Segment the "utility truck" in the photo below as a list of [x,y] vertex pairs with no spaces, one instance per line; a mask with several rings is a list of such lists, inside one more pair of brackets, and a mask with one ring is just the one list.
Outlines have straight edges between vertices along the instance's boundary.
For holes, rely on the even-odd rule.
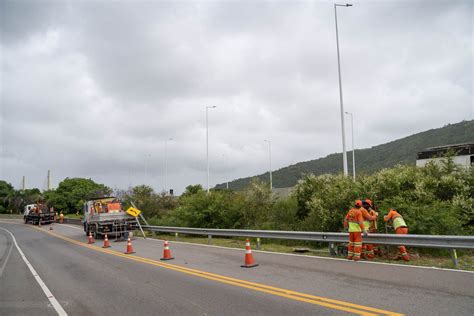
[[53,208],[50,209],[46,204],[40,203],[26,205],[24,208],[24,223],[26,224],[30,222],[35,225],[44,224],[49,224],[55,221],[55,214]]
[[124,238],[128,237],[130,231],[135,230],[139,224],[137,218],[131,215],[123,209],[121,201],[115,197],[106,197],[89,200],[83,205],[83,217],[82,222],[87,236],[91,233],[95,238],[102,237],[106,234],[117,238]]

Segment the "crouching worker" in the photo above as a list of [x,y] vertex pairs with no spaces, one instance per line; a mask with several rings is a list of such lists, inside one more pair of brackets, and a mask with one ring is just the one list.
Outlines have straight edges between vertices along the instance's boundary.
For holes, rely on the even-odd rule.
[[348,229],[349,235],[348,255],[347,259],[357,261],[361,259],[362,243],[362,231],[365,237],[367,236],[367,231],[364,225],[363,220],[361,209],[362,205],[362,200],[356,200],[355,205],[347,214],[344,221],[344,228]]
[[[392,209],[390,209],[389,213],[385,216],[384,217],[384,221],[389,223],[390,219],[393,223],[393,226],[396,234],[408,234],[408,228],[403,218],[396,210]],[[405,247],[406,246],[398,246],[399,252],[399,254],[398,259],[402,259],[405,261],[410,261],[409,256]]]

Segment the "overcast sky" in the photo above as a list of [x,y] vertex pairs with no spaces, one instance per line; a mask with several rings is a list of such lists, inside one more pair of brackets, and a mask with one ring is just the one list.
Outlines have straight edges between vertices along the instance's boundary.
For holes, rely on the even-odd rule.
[[[268,139],[272,141],[272,164],[274,169],[342,151],[334,12],[333,1],[315,1],[12,1],[0,0],[0,83],[1,129],[0,177],[19,188],[24,174],[28,187],[46,188],[46,170],[52,169],[54,187],[65,177],[86,177],[114,188],[125,188],[146,182],[160,192],[165,186],[165,139],[173,138],[168,143],[168,187],[179,193],[189,184],[206,183],[206,106],[218,106],[209,110],[209,152],[211,185],[268,171]],[[370,147],[429,129],[473,118],[473,1],[354,1],[354,7],[338,7],[338,18],[343,90],[345,111],[354,112],[356,148]],[[347,142],[350,150],[350,122],[346,120]]]

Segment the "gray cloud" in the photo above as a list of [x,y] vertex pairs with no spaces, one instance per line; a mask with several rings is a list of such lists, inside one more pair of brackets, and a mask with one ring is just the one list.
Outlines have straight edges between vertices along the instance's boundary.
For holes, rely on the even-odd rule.
[[[211,184],[263,172],[268,169],[268,148],[263,139],[272,139],[273,164],[276,168],[341,150],[333,4],[325,2],[268,2],[238,1],[226,2],[80,1],[58,2],[36,1],[2,1],[0,5],[1,53],[1,134],[0,177],[18,186],[22,175],[28,175],[28,185],[44,188],[46,169],[53,169],[54,179],[76,176],[90,177],[113,187],[124,187],[145,182],[160,190],[164,185],[164,139],[173,138],[168,144],[169,185],[179,192],[188,184],[206,182],[206,154],[205,105],[218,105],[209,111]],[[354,112],[356,144],[359,148],[371,146],[431,128],[473,117],[472,86],[472,4],[468,2],[387,1],[379,2],[356,1],[354,7],[338,9],[345,110]]]

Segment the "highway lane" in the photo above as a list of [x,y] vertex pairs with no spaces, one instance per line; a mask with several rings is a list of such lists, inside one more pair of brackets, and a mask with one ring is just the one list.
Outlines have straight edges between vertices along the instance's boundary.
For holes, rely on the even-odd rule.
[[[121,315],[152,314],[177,315],[209,315],[268,314],[292,314],[308,315],[316,312],[322,315],[337,315],[342,313],[336,311],[293,300],[289,300],[206,279],[191,277],[182,273],[159,268],[148,264],[143,264],[78,246],[36,230],[32,226],[0,224],[0,227],[6,228],[12,232],[30,261],[67,312],[72,315],[95,315],[109,313]],[[20,306],[24,293],[13,293],[19,299],[15,302]],[[10,310],[5,310],[2,304],[0,314],[8,314]],[[126,244],[120,243],[117,247],[123,248]],[[39,311],[24,314],[37,315]],[[25,282],[22,287],[28,287],[30,283]],[[12,281],[17,284],[22,281]]]
[[[73,314],[112,312],[120,314],[134,314],[137,308],[144,313],[183,314],[313,314],[328,315],[347,314],[340,310],[311,303],[294,300],[297,295],[286,297],[249,288],[188,274],[182,271],[173,271],[168,267],[154,265],[149,262],[136,262],[122,258],[116,255],[93,250],[36,230],[29,226],[0,224],[13,232],[23,250],[48,285],[58,298],[67,312]],[[474,308],[474,274],[461,272],[380,265],[298,256],[289,256],[256,252],[254,255],[260,266],[252,269],[241,269],[244,251],[171,242],[172,251],[176,259],[170,262],[173,267],[190,268],[255,283],[336,300],[333,304],[361,312],[361,307],[348,307],[347,302],[373,308],[413,315],[471,315]],[[134,242],[136,256],[158,261],[162,253],[162,243],[155,240],[145,240],[137,238]],[[54,233],[81,244],[85,244],[86,238],[79,228],[55,225]],[[125,251],[125,243],[112,243],[113,249],[121,252]],[[98,302],[102,300],[114,303],[105,307]],[[127,305],[124,293],[133,293]],[[382,314],[374,311],[367,311],[373,314]]]
[[49,301],[24,262],[15,247],[11,238],[8,233],[0,229],[0,315],[32,315],[36,314],[49,315],[56,315],[56,312],[49,305]]

